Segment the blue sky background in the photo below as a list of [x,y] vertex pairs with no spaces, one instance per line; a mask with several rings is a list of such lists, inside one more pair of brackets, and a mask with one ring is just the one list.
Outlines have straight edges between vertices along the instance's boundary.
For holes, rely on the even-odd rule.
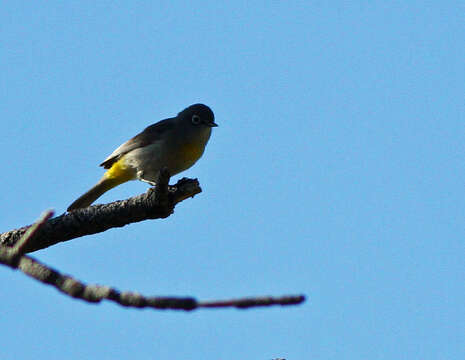
[[[459,359],[465,357],[464,175],[464,20],[465,8],[463,1],[298,1],[236,2],[59,1],[38,2],[4,1],[0,7],[1,57],[0,149],[2,157],[0,232],[33,222],[44,209],[54,208],[58,214],[99,179],[103,171],[97,166],[114,148],[152,123],[173,115],[192,103],[204,102],[213,108],[218,123],[201,161],[181,175],[199,178],[204,193],[180,204],[169,219],[139,223],[61,244],[33,254],[40,260],[86,282],[111,285],[121,290],[136,290],[147,295],[173,295],[212,299],[259,295],[306,294],[309,300],[300,307],[182,312],[125,309],[107,302],[95,306],[71,299],[5,267],[0,269],[0,294],[2,338],[0,358],[95,359],[274,359]],[[107,202],[139,194],[148,189],[145,183],[131,182],[108,192],[99,202]]]

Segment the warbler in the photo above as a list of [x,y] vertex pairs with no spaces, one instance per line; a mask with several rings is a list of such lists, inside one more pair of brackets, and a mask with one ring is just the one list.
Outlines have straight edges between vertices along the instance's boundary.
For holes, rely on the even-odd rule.
[[110,189],[128,181],[138,179],[154,186],[160,169],[166,167],[171,175],[175,175],[191,167],[203,154],[207,143],[211,135],[212,128],[217,126],[212,110],[204,104],[194,104],[179,112],[177,116],[160,121],[147,127],[140,133],[121,145],[112,152],[100,165],[107,170],[97,184],[71,204],[67,210],[69,211],[90,206],[93,202]]

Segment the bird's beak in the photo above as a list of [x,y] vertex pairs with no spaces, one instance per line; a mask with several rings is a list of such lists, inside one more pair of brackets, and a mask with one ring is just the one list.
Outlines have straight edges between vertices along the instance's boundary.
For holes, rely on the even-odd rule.
[[214,122],[212,122],[208,124],[208,126],[213,127],[217,127],[218,125]]

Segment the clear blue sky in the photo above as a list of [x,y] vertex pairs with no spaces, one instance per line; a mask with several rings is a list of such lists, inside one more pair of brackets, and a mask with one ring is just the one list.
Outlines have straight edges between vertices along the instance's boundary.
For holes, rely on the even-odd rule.
[[[111,285],[121,290],[136,290],[148,295],[191,295],[203,300],[256,295],[305,293],[309,300],[300,307],[247,310],[215,310],[190,313],[124,309],[108,302],[95,306],[71,299],[8,268],[0,267],[1,359],[273,359],[465,359],[464,174],[465,53],[464,6],[463,1],[240,1],[228,2],[68,1],[27,2],[7,0],[0,7],[1,55],[0,146],[2,157],[0,232],[33,222],[44,209],[53,208],[59,213],[100,178],[102,170],[97,166],[114,148],[150,124],[173,115],[191,103],[204,102],[213,108],[218,123],[201,161],[182,175],[199,178],[204,193],[180,204],[169,219],[136,224],[65,243],[33,254],[40,260],[86,282]],[[142,193],[148,188],[145,183],[131,182],[109,192],[99,201],[107,202]]]

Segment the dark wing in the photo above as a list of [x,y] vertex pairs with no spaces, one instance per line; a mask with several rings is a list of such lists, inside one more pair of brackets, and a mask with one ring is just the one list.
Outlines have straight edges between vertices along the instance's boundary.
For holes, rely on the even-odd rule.
[[100,165],[107,169],[108,169],[125,154],[137,148],[143,147],[153,143],[160,139],[162,135],[171,130],[175,125],[173,119],[175,118],[169,118],[171,119],[166,119],[154,124],[147,127],[140,133],[121,145],[110,154]]

